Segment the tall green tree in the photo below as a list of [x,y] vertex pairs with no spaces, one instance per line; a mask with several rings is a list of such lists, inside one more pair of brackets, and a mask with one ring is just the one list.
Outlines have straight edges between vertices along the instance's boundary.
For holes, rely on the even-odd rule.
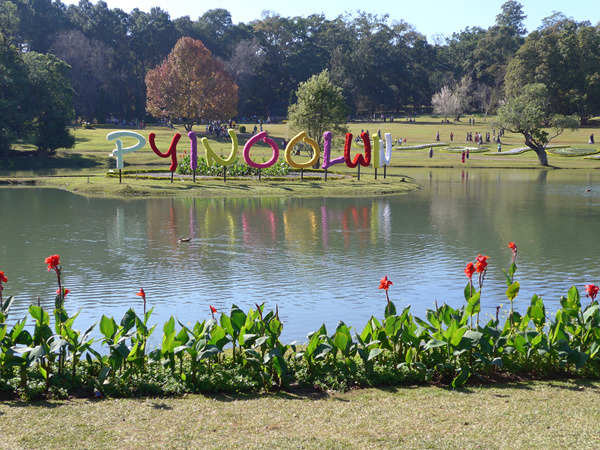
[[304,82],[300,83],[296,92],[297,102],[288,108],[288,127],[293,134],[302,131],[306,131],[310,138],[314,139],[321,148],[323,145],[323,133],[330,130],[333,135],[341,136],[347,132],[346,122],[349,110],[344,99],[341,88],[334,85],[330,79],[329,72],[326,70]]
[[73,91],[69,78],[69,65],[52,55],[33,52],[23,54],[23,59],[28,72],[29,88],[28,96],[31,109],[31,115],[28,125],[35,138],[35,144],[40,154],[53,155],[58,148],[72,148],[75,142],[74,138],[67,128],[74,115],[72,104]]
[[17,137],[24,132],[24,125],[28,118],[31,106],[28,96],[29,86],[27,70],[23,61],[16,49],[11,46],[0,46],[0,155],[5,156],[9,156],[10,146],[11,142]]
[[537,154],[541,166],[548,166],[546,147],[551,140],[563,133],[565,129],[574,130],[578,128],[579,120],[577,116],[566,116],[554,113],[549,105],[549,91],[543,83],[525,85],[518,94],[508,98],[503,105],[499,108],[496,121],[494,125],[515,133],[523,134],[525,140],[525,144]]
[[600,111],[600,45],[600,30],[596,27],[592,27],[587,23],[579,23],[560,15],[554,15],[544,22],[544,26],[528,35],[524,42],[508,65],[506,77],[506,89],[509,96],[518,93],[524,85],[532,83],[543,83],[548,88],[551,108],[564,115],[577,113],[584,124],[593,115]]
[[509,29],[513,35],[524,35],[527,31],[523,23],[526,16],[523,11],[523,5],[515,0],[510,0],[501,5],[501,12],[496,17],[496,25],[500,27],[505,27]]

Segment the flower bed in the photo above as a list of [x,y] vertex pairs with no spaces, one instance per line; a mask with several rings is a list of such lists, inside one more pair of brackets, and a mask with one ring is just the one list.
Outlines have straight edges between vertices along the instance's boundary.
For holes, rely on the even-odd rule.
[[507,318],[501,324],[498,307],[495,317],[480,320],[482,290],[488,267],[488,256],[479,255],[463,269],[468,281],[464,290],[465,304],[460,308],[441,305],[427,311],[424,318],[412,316],[409,306],[398,312],[388,293],[394,283],[385,276],[378,287],[387,294],[383,318],[371,317],[362,329],[353,330],[341,321],[333,332],[323,325],[308,336],[308,342],[302,345],[281,343],[283,324],[277,311],[266,311],[263,303],[245,312],[233,304],[228,314],[206,305],[211,318],[186,326],[172,316],[162,327],[161,344],[151,352],[146,343],[157,327],[148,325],[153,310],[146,311],[147,299],[143,288],[136,295],[143,299],[143,315],[129,309],[120,321],[104,316],[99,321],[100,338],[93,347],[90,335],[95,325],[82,332],[73,328],[76,315],[70,316],[65,307],[69,290],[62,285],[62,270],[58,254],[47,258],[48,270],[54,271],[58,284],[52,327],[49,313],[39,306],[32,305],[26,318],[10,326],[8,319],[13,297],[2,299],[2,291],[9,278],[0,271],[0,395],[7,397],[18,395],[25,399],[53,396],[64,398],[75,391],[94,397],[113,396],[165,395],[222,391],[252,391],[284,388],[292,384],[321,389],[343,389],[404,383],[444,382],[456,387],[464,384],[473,376],[477,378],[533,374],[537,377],[548,375],[600,377],[600,306],[595,299],[600,289],[592,284],[585,286],[589,303],[583,306],[578,289],[574,286],[560,300],[561,308],[554,314],[548,313],[541,297],[534,295],[526,311],[518,312],[512,307],[521,285],[514,278],[516,272],[517,245],[511,242],[512,262],[504,274],[507,286],[506,294],[510,307]]
[[593,154],[599,153],[599,149],[589,148],[579,148],[567,147],[565,148],[547,148],[547,153],[556,156],[575,157],[592,155]]
[[468,150],[470,154],[471,153],[485,153],[490,151],[489,147],[485,146],[477,147],[452,146],[451,146],[446,148],[441,149],[442,152],[453,153],[461,153]]
[[501,155],[501,156],[508,155],[506,156],[521,154],[528,151],[532,151],[532,149],[528,147],[522,147],[520,148],[515,148],[507,151],[497,152],[491,152],[486,154],[486,156],[494,156]]
[[401,150],[414,150],[427,149],[433,147],[441,147],[446,146],[449,144],[442,142],[435,142],[437,143],[421,144],[422,145],[406,146],[402,145],[394,147],[394,149]]

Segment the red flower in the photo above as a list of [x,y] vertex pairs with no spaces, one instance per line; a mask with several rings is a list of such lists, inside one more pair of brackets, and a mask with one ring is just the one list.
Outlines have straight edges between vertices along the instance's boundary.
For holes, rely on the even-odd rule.
[[209,305],[210,309],[212,314],[217,313],[217,309],[215,308],[211,305]]
[[487,256],[478,255],[477,259],[476,257],[477,263],[475,264],[475,268],[477,273],[481,273],[485,271],[488,264],[486,260],[490,258]]
[[146,298],[146,296],[144,291],[141,287],[140,289],[140,293],[139,291],[136,295],[142,297],[142,298],[145,302]]
[[593,301],[597,295],[600,289],[599,287],[593,284],[585,285],[587,293],[586,296],[591,298],[592,300]]
[[509,242],[508,246],[513,252],[516,251],[517,247],[517,245],[513,242]]
[[58,267],[60,263],[59,259],[59,255],[50,255],[52,256],[46,258],[44,263],[48,264],[48,271],[53,270],[58,270]]
[[0,271],[0,283],[5,282],[7,282],[8,281],[3,271]]
[[[69,289],[65,288],[63,288],[63,298],[67,296],[66,295],[71,291]],[[57,295],[61,294],[60,293],[60,289],[57,289],[56,292]]]
[[471,262],[469,262],[464,270],[465,273],[467,277],[471,279],[473,274],[477,271],[476,270],[475,265]]
[[393,285],[393,283],[390,279],[389,281],[387,276],[386,274],[381,280],[380,284],[379,289],[383,289],[386,291],[388,290],[390,285]]

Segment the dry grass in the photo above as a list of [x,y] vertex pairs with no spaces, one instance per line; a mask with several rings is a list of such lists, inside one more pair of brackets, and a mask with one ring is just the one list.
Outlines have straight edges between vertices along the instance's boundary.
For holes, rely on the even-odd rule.
[[73,400],[26,404],[15,402],[0,403],[0,445],[5,448],[324,448],[594,448],[600,447],[600,436],[598,432],[600,384],[587,381],[566,381],[562,382],[537,382],[474,388],[455,391],[434,387],[370,389],[320,396],[298,393],[283,393],[268,395],[223,397],[187,396],[183,398],[124,400]]

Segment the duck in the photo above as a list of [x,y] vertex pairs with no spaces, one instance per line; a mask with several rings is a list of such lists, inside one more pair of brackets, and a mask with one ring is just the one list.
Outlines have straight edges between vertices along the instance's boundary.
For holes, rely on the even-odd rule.
[[180,238],[182,237],[178,238],[178,243],[190,242],[191,240],[191,238]]

